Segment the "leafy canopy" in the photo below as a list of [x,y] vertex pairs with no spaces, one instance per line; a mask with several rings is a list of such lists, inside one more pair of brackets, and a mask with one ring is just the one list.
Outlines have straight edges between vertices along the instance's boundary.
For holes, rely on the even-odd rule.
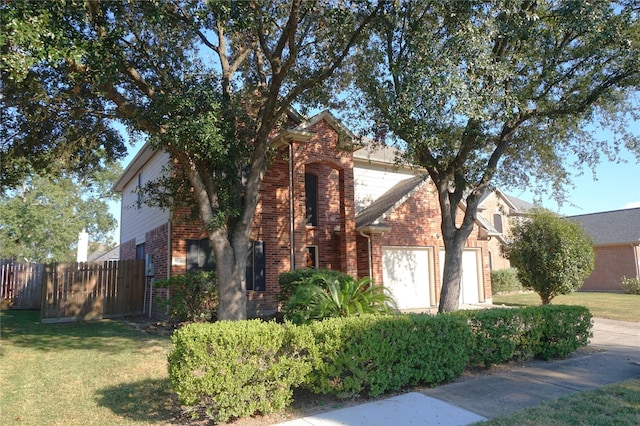
[[[437,189],[442,217],[441,229],[446,250],[440,311],[457,310],[459,301],[463,248],[474,228],[478,205],[484,194],[493,187],[532,188],[539,192],[548,184],[556,200],[561,201],[570,182],[572,168],[584,165],[595,166],[602,158],[615,161],[621,149],[628,149],[640,160],[640,135],[629,132],[625,125],[627,118],[639,118],[637,90],[640,82],[640,4],[637,0],[580,2],[567,0],[551,1],[440,1],[406,0],[387,3],[373,36],[366,40],[354,62],[354,91],[358,117],[368,118],[370,125],[367,130],[379,140],[392,139],[405,151],[403,160],[425,168]],[[613,139],[601,140],[590,125],[594,123],[614,129]],[[464,213],[458,210],[464,200]]]
[[58,177],[38,175],[31,175],[24,181],[21,187],[0,196],[0,257],[41,263],[75,261],[79,233],[84,229],[90,234],[90,251],[113,246],[111,234],[117,226],[116,218],[109,212],[109,201],[115,198],[110,186],[122,170],[119,164],[111,164],[90,178],[82,178],[68,174]]
[[505,250],[506,255],[516,269],[518,278],[525,287],[537,292],[546,306],[557,295],[568,294],[580,288],[594,269],[595,256],[592,246],[592,241],[590,237],[580,225],[546,210],[540,208],[531,210],[530,215],[527,219],[515,223],[512,228],[512,235],[513,241],[508,244]]

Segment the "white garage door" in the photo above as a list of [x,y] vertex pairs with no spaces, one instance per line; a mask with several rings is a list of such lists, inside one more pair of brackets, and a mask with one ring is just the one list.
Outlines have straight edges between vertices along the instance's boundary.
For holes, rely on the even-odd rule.
[[[478,265],[478,250],[463,250],[462,269],[462,278],[460,298],[460,304],[475,304],[479,303],[479,283],[478,278],[479,274]],[[445,250],[440,250],[440,276],[442,280],[445,258]]]
[[426,249],[387,247],[382,247],[383,273],[383,282],[385,287],[389,289],[397,303],[398,309],[406,309],[427,308],[431,306],[430,295],[429,255],[430,250]]

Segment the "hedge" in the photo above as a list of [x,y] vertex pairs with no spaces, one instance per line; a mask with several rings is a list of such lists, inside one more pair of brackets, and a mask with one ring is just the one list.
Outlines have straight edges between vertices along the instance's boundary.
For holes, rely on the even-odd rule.
[[301,326],[254,320],[248,321],[191,324],[176,331],[172,336],[174,348],[169,357],[169,374],[171,383],[182,403],[192,408],[195,414],[203,412],[215,421],[223,422],[235,418],[281,410],[291,402],[293,388],[304,387],[315,393],[328,393],[341,396],[360,395],[374,396],[415,385],[433,385],[455,379],[468,367],[487,366],[515,359],[564,357],[589,341],[591,325],[591,313],[584,307],[549,305],[516,309],[494,309],[458,312],[434,316],[419,314],[333,318]]
[[312,392],[345,395],[365,394],[371,397],[417,384],[431,385],[451,380],[457,377],[464,371],[468,360],[466,343],[469,339],[469,329],[461,319],[451,316],[435,316],[413,314],[386,316],[364,316],[352,318],[334,318],[310,324],[320,357],[314,361],[314,368],[308,377],[306,385]]
[[466,318],[472,332],[469,347],[469,366],[488,366],[505,362],[514,359],[525,360],[537,357],[548,360],[548,359],[565,357],[582,346],[586,346],[591,335],[591,314],[588,309],[580,306],[548,305],[513,309],[506,308],[456,312],[452,314]]
[[174,348],[169,357],[169,375],[171,383],[183,404],[192,407],[194,415],[203,410],[208,417],[217,422],[221,422],[258,413],[266,413],[280,410],[290,404],[293,388],[301,384],[311,369],[308,347],[315,345],[308,329],[257,320],[235,322],[192,323],[174,332],[172,338]]

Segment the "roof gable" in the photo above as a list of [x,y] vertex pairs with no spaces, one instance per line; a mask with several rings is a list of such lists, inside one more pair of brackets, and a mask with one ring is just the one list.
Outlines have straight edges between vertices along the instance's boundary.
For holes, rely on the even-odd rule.
[[428,180],[420,176],[411,178],[399,182],[359,213],[356,217],[356,228],[359,228],[372,225],[377,224],[391,211],[403,202]]

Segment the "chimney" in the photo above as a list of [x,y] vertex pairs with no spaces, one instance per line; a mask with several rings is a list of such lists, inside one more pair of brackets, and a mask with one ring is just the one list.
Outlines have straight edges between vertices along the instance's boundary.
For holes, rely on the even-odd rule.
[[88,255],[88,239],[89,235],[83,227],[83,230],[79,233],[78,240],[77,258],[77,262],[86,262]]

